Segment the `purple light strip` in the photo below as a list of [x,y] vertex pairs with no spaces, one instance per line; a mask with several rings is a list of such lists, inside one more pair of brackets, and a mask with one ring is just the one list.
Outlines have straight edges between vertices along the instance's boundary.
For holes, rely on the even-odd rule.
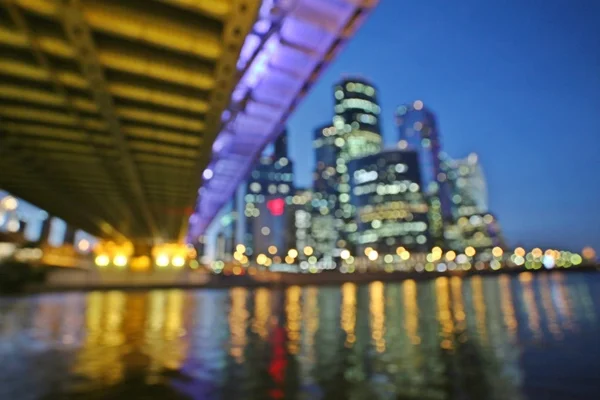
[[[237,66],[244,73],[233,92],[229,108],[222,114],[223,126],[213,145],[212,161],[203,173],[204,183],[200,190],[196,211],[190,218],[188,242],[195,242],[205,231],[212,220],[231,197],[266,145],[278,135],[290,114],[340,48],[379,0],[297,0],[292,2],[288,0],[263,0],[253,32],[245,40]],[[274,106],[265,114],[263,104],[275,102]],[[244,141],[243,154],[234,143]],[[235,178],[223,171],[237,171]],[[325,27],[323,21],[329,22]]]

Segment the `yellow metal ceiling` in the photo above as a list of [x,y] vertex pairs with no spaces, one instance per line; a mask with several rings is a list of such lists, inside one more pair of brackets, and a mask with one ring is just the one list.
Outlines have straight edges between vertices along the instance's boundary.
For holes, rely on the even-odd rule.
[[212,142],[236,79],[236,63],[241,46],[254,21],[260,1],[253,0],[0,0],[0,186],[93,234],[106,237],[127,238],[150,243],[179,239],[186,228],[187,219],[200,182],[199,172],[207,164]]

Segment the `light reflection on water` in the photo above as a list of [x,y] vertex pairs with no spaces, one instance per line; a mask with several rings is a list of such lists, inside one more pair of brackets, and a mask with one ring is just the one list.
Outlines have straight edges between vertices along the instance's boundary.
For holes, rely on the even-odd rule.
[[357,286],[349,282],[338,287],[289,287],[285,289],[161,290],[133,292],[118,291],[56,294],[0,299],[0,399],[172,398],[215,399],[516,399],[596,398],[595,370],[600,366],[597,313],[600,306],[600,277],[592,274],[553,274],[460,278],[441,277],[429,282],[373,283]]

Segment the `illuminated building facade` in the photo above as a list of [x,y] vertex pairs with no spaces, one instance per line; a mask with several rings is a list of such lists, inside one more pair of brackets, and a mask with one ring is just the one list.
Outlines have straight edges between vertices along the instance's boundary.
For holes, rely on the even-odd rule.
[[429,218],[430,222],[430,233],[434,244],[441,245],[443,241],[444,221],[451,219],[451,211],[450,190],[447,180],[446,173],[443,168],[443,158],[439,132],[435,115],[425,107],[422,101],[418,100],[411,104],[398,107],[396,115],[396,121],[399,131],[399,148],[417,151],[420,167],[424,194],[427,196],[430,208]]
[[[278,138],[274,145],[274,150],[272,156],[262,156],[248,179],[244,199],[245,230],[244,237],[244,243],[246,247],[246,254],[255,257],[259,254],[269,254],[283,257],[293,243],[294,231],[290,229],[293,223],[292,198],[294,193],[293,176],[293,163],[287,156],[286,134],[284,131]],[[270,246],[275,246],[277,250],[274,254],[268,251]]]
[[444,237],[446,245],[451,249],[460,251],[469,246],[481,251],[490,250],[496,246],[504,248],[505,246],[499,223],[494,215],[489,213],[488,206],[487,186],[481,165],[478,156],[472,152],[467,158],[459,160],[445,159],[442,165],[444,169],[450,189],[451,199],[452,222],[444,225]]
[[382,147],[382,141],[380,123],[380,115],[381,109],[378,103],[375,88],[370,82],[359,78],[345,78],[334,86],[335,112],[333,119],[333,125],[337,133],[335,143],[340,149],[336,162],[335,169],[339,176],[339,181],[337,188],[338,205],[334,215],[341,234],[336,247],[341,248],[347,247],[351,244],[349,239],[353,232],[354,226],[355,207],[351,202],[350,176],[348,172],[348,163],[352,160],[379,153]]
[[427,251],[430,245],[428,227],[428,206],[421,189],[421,179],[417,153],[413,151],[399,150],[389,150],[349,162],[350,181],[352,194],[351,202],[356,210],[354,221],[350,224],[348,238],[353,245],[356,254],[361,254],[368,246],[380,253],[395,253],[397,248],[401,246],[410,251]]
[[452,214],[455,219],[465,216],[484,213],[488,212],[488,199],[486,181],[477,154],[471,153],[467,158],[459,160],[449,160],[446,162],[447,168],[447,177],[451,188]]
[[492,248],[497,246],[502,248],[506,247],[500,227],[499,223],[494,215],[490,213],[477,213],[468,217],[462,216],[452,223],[446,224],[444,236],[448,248],[457,251],[463,251],[466,247],[470,246],[476,249],[478,253],[491,251]]
[[342,227],[343,222],[340,217],[338,197],[338,187],[341,175],[337,164],[343,144],[342,132],[338,131],[334,126],[326,125],[315,129],[313,145],[316,158],[313,180],[313,191],[310,203],[312,223],[311,234],[315,249],[315,256],[319,258],[325,255],[333,254],[339,236],[338,232]]
[[315,242],[312,235],[313,217],[312,205],[313,193],[311,189],[297,189],[295,194],[292,198],[292,204],[294,227],[294,244],[292,247],[298,251],[298,256],[300,259],[304,259],[305,255],[302,250],[306,247],[315,247]]

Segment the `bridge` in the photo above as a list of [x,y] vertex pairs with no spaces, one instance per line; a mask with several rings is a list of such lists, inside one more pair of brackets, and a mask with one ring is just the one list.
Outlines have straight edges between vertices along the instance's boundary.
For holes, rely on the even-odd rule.
[[264,147],[277,136],[286,119],[378,1],[374,0],[103,0],[0,0],[0,186],[95,236],[120,242],[133,241],[137,253],[149,254],[155,244],[192,240],[201,234],[229,198]]

